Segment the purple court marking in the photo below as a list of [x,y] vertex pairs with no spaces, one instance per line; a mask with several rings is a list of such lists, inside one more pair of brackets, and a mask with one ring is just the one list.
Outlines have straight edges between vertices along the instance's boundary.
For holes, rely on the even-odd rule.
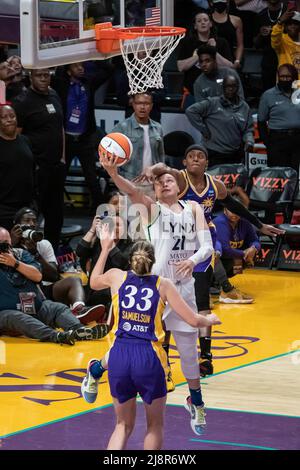
[[[183,407],[173,406],[167,406],[165,432],[164,449],[171,450],[250,450],[263,448],[285,450],[295,450],[300,448],[300,419],[283,416],[214,410],[207,410],[207,429],[206,433],[198,437],[191,431],[188,413]],[[73,418],[26,431],[0,440],[0,450],[101,450],[105,449],[115,422],[113,408],[109,407],[89,413],[82,414]],[[129,441],[128,450],[142,449],[145,430],[145,423],[143,407],[139,403],[135,430]],[[203,442],[193,441],[196,439],[215,442]]]

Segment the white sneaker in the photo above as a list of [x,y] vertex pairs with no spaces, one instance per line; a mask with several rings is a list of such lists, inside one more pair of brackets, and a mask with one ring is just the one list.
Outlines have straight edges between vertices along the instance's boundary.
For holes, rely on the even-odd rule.
[[88,364],[87,370],[87,374],[84,378],[81,385],[81,390],[82,396],[87,403],[93,403],[96,401],[98,393],[98,387],[99,379],[95,379],[90,372],[90,366],[98,359],[91,359]]
[[232,290],[226,293],[222,290],[221,291],[219,298],[219,302],[221,303],[234,304],[249,304],[254,302],[254,299],[250,296],[249,295],[244,293],[238,289],[237,288],[233,288]]
[[192,404],[190,395],[189,398],[188,396],[184,405],[186,410],[190,413],[191,417],[191,421],[190,421],[193,432],[197,435],[201,435],[205,432],[206,424],[205,416],[206,416],[204,405],[200,406],[195,406],[197,405]]

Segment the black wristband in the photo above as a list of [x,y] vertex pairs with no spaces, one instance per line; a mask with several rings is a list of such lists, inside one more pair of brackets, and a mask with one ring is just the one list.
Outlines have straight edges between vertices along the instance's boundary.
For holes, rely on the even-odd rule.
[[227,209],[243,218],[247,220],[252,224],[259,229],[261,229],[263,225],[261,221],[246,208],[245,206],[235,199],[228,193],[225,199],[220,200],[220,203],[226,207]]
[[21,263],[17,260],[16,260],[14,265],[14,269],[17,270],[19,268],[20,264]]

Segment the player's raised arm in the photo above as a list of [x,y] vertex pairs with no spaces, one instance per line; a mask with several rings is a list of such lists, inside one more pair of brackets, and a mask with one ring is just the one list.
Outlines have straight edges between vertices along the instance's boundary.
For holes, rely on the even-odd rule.
[[226,188],[223,182],[214,180],[218,190],[218,199],[221,203],[224,206],[230,211],[249,221],[252,224],[262,233],[266,235],[271,236],[283,235],[286,232],[283,230],[268,224],[264,224],[241,203],[237,200],[233,198]]
[[101,252],[97,261],[94,267],[90,277],[90,287],[95,290],[99,290],[107,288],[111,288],[112,294],[121,285],[124,274],[124,271],[116,268],[113,268],[104,273],[105,266],[109,253],[114,247],[114,238],[113,234],[109,230],[109,224],[106,223],[102,224],[98,222],[96,230],[98,231],[101,245]]
[[153,200],[148,196],[144,194],[141,190],[137,188],[135,184],[121,176],[118,172],[117,162],[117,158],[113,156],[110,159],[106,154],[101,154],[99,161],[103,167],[107,172],[112,179],[114,183],[120,191],[128,195],[133,203],[137,203],[142,204],[149,210],[151,209],[151,205],[153,204]]
[[214,314],[210,314],[206,316],[201,315],[194,312],[183,299],[177,291],[175,285],[169,279],[163,278],[161,279],[160,294],[163,300],[168,302],[172,309],[186,322],[192,326],[197,328],[204,327],[221,324],[220,319]]
[[195,219],[196,229],[197,236],[199,241],[200,247],[196,253],[190,258],[195,264],[197,264],[204,261],[212,255],[214,251],[212,241],[211,234],[206,221],[203,209],[202,209],[201,205],[194,201],[188,201],[192,206],[193,214]]

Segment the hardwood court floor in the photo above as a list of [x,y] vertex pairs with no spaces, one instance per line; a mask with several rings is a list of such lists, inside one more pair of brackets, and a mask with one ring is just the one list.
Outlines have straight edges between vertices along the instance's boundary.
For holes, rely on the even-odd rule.
[[[213,349],[215,374],[202,380],[202,387],[207,409],[207,433],[199,438],[192,433],[189,424],[189,418],[182,405],[188,393],[180,368],[178,355],[175,347],[170,348],[173,375],[177,384],[176,390],[168,396],[166,435],[164,448],[197,449],[300,449],[300,413],[299,409],[300,369],[300,318],[299,309],[300,287],[300,274],[280,271],[253,270],[235,278],[235,285],[256,298],[253,305],[230,305],[216,304],[214,309],[224,323],[213,330]],[[101,357],[110,345],[110,337],[100,341],[77,343],[74,347],[42,343],[27,339],[0,337],[0,449],[104,449],[114,424],[113,413],[106,374],[103,379],[98,398],[94,405],[87,405],[80,396],[80,386],[87,362],[92,357]],[[142,448],[144,425],[142,412],[139,408],[136,430],[128,447],[133,449]]]

